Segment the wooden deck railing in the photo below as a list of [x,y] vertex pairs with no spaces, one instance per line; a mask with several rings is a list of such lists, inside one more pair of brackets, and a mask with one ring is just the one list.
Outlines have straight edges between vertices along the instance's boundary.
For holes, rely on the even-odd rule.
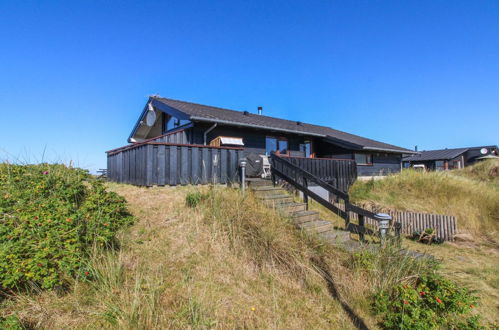
[[354,183],[357,178],[357,168],[354,160],[342,159],[320,158],[310,158],[298,157],[280,156],[293,164],[328,183],[334,187],[344,192],[348,192],[350,186]]
[[[369,234],[371,235],[376,234],[365,226],[365,219],[369,218],[377,221],[376,214],[372,212],[350,203],[349,197],[348,193],[341,190],[333,186],[317,176],[312,174],[291,162],[288,158],[272,154],[271,157],[271,168],[272,180],[275,184],[278,178],[283,180],[295,188],[303,193],[304,200],[308,205],[308,198],[310,197],[320,204],[341,217],[345,220],[345,229],[358,234],[361,241],[364,241],[364,235]],[[343,208],[336,205],[325,199],[309,188],[310,185],[316,185],[321,187],[338,199],[343,201]],[[357,214],[358,224],[354,224],[350,222],[350,216],[352,213]],[[395,227],[398,234],[400,231],[400,226],[398,223]]]
[[131,145],[108,152],[107,157],[107,172],[109,180],[114,182],[131,184],[140,186],[201,184],[218,183],[224,184],[239,181],[239,160],[243,154],[243,148],[221,147],[216,147],[201,145],[178,144],[174,143],[150,141]]

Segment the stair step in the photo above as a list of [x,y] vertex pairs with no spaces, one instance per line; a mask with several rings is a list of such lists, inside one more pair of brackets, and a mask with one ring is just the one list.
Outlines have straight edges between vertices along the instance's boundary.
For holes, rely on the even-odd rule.
[[345,242],[350,240],[350,232],[340,230],[333,229],[323,232],[322,231],[319,235],[322,239],[333,244]]
[[274,195],[258,196],[258,198],[268,203],[274,204],[278,202],[282,202],[287,201],[292,202],[293,198],[289,195],[281,194],[283,195]]
[[253,188],[251,188],[255,191],[264,191],[277,190],[281,190],[284,188],[280,187],[274,187],[273,185],[267,186],[263,186],[264,185],[260,186],[256,186]]
[[319,218],[319,214],[317,211],[313,211],[301,210],[303,211],[299,211],[291,213],[290,212],[290,216],[293,217],[295,223],[302,223],[310,221],[316,220]]
[[299,227],[308,231],[312,231],[318,233],[330,230],[334,227],[333,226],[330,222],[322,220],[315,220],[313,221],[305,222],[297,225],[299,226]]
[[246,182],[249,187],[271,186],[273,186],[272,180],[253,178],[248,178],[247,177]]
[[259,187],[253,188],[253,191],[256,196],[261,196],[278,195],[282,195],[286,194],[286,190],[283,190],[285,189],[279,187],[265,186],[261,186]]
[[302,211],[306,210],[306,203],[287,202],[283,202],[281,203],[276,203],[275,206],[278,209],[289,215],[290,215],[295,212]]

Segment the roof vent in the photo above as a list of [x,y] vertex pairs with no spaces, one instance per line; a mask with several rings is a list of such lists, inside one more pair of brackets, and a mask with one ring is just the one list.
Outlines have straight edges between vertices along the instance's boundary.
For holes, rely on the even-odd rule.
[[247,116],[249,115],[249,112],[248,111],[244,111],[243,114]]
[[256,109],[258,110],[258,115],[262,115],[263,108],[264,107],[260,106]]
[[296,124],[301,126],[303,123],[300,121],[296,121]]

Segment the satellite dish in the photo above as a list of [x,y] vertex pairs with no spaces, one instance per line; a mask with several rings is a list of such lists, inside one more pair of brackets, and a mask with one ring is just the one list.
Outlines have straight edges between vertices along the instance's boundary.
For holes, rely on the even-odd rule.
[[154,110],[149,110],[146,115],[146,125],[150,127],[152,127],[154,124],[156,120],[156,114]]
[[488,153],[488,152],[487,148],[482,148],[480,151],[480,153],[484,155]]

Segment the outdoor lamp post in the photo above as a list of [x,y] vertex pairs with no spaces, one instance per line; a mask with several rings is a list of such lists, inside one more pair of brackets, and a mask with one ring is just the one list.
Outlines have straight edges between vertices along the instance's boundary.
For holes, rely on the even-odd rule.
[[384,244],[390,224],[392,218],[389,214],[383,213],[377,213],[374,218],[378,221],[378,225],[382,244]]
[[245,169],[247,162],[246,163],[246,158],[242,158],[240,161],[241,173],[241,188],[243,195],[245,192]]

